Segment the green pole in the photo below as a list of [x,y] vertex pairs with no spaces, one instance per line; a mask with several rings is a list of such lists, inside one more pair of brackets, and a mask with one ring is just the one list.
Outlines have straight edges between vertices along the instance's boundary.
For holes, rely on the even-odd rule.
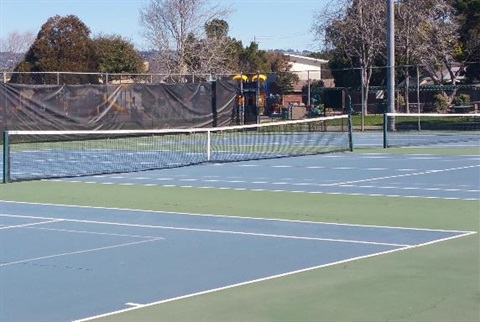
[[349,148],[350,152],[353,152],[353,131],[352,120],[352,116],[350,113],[348,116],[348,120],[349,142]]
[[10,153],[9,138],[8,131],[4,131],[3,134],[3,183],[8,183],[10,180],[10,163],[9,165],[10,157]]
[[349,148],[351,152],[352,152],[354,148],[353,141],[353,115],[352,102],[351,97],[349,92],[347,90],[348,104],[348,124],[349,130],[348,128],[349,134]]
[[383,116],[383,148],[388,148],[387,137],[387,136],[388,124],[387,126],[388,120],[387,113],[384,113]]

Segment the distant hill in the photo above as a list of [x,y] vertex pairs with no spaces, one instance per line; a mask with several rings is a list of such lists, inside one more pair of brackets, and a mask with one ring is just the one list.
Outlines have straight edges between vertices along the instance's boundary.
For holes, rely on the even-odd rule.
[[1,71],[8,70],[12,70],[16,65],[23,57],[24,55],[23,53],[19,54],[14,54],[7,52],[0,52],[0,69]]
[[291,54],[303,56],[307,56],[309,54],[313,52],[306,50],[299,51],[299,50],[288,49],[286,50],[274,50],[287,54]]
[[[11,70],[22,60],[24,53],[14,54],[6,52],[0,52],[0,71]],[[145,60],[145,61],[149,62],[151,69],[156,63],[154,57],[156,52],[152,51],[139,51],[139,53]],[[306,56],[313,52],[306,50],[301,51],[290,49],[288,50],[276,49],[271,51],[280,52],[286,54],[291,54],[295,55]]]

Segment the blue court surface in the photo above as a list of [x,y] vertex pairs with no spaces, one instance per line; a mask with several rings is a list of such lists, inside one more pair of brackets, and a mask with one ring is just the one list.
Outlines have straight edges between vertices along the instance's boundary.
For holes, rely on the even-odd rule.
[[178,213],[10,202],[0,201],[0,321],[71,321],[138,308],[146,305],[278,277],[349,261],[382,255],[468,235],[473,232],[322,223]]
[[198,188],[261,191],[277,191],[352,195],[471,200],[480,200],[479,178],[480,174],[480,155],[437,155],[415,154],[361,153],[335,153],[318,156],[307,156],[279,159],[258,160],[228,163],[209,163],[198,166],[119,174],[57,179],[63,181],[115,185],[133,185],[176,187],[194,187]]
[[[211,140],[211,151],[207,156],[207,141],[196,138],[173,141],[140,139],[132,142],[114,141],[103,144],[109,148],[101,147],[99,142],[74,142],[63,144],[53,142],[25,145],[11,145],[10,158],[10,179],[15,181],[48,178],[59,178],[71,176],[85,176],[106,173],[120,173],[177,167],[202,163],[211,160],[222,162],[276,158],[330,151],[349,150],[347,132],[323,132],[304,134],[266,134],[265,136],[243,135],[236,137],[216,138]],[[0,153],[0,159],[4,155]]]

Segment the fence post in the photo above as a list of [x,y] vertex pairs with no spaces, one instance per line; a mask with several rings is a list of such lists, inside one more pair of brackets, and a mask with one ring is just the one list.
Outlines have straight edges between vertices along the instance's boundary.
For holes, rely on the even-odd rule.
[[307,74],[308,89],[307,96],[307,106],[311,107],[311,86],[310,77],[310,73],[308,72],[310,72],[308,69]]
[[[353,137],[353,112],[351,95],[347,92],[348,104],[348,122],[349,130],[348,128],[349,142],[349,148],[352,153],[354,148]],[[344,93],[344,90],[342,90],[342,93]]]
[[3,178],[2,182],[7,184],[10,180],[10,148],[8,132],[9,131],[3,131]]
[[417,88],[416,86],[417,94],[417,113],[421,114],[420,101],[420,85],[419,68],[417,64],[416,69],[416,74]]

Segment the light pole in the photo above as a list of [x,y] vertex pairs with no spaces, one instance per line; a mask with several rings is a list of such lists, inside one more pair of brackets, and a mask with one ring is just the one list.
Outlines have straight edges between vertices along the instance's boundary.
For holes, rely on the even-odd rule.
[[[395,112],[395,43],[394,8],[394,0],[387,0],[387,112],[391,113]],[[388,119],[388,130],[395,130],[395,125],[393,116]]]

